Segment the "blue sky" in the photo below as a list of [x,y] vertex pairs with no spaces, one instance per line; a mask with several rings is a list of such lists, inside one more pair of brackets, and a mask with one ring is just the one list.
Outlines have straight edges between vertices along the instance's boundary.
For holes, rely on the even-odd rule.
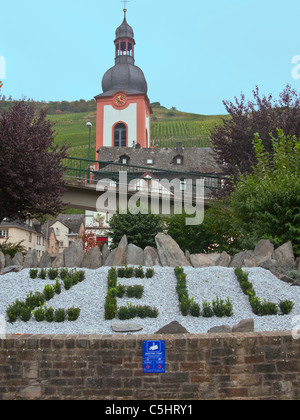
[[[208,1],[194,0],[154,0],[147,2],[143,0],[131,0],[128,4],[127,21],[134,28],[136,44],[134,63],[143,70],[148,83],[148,95],[151,102],[158,102],[169,108],[173,106],[182,111],[209,115],[225,113],[222,99],[232,100],[242,92],[251,99],[253,90],[257,84],[263,94],[273,93],[277,97],[288,83],[300,91],[300,79],[292,78],[293,57],[300,56],[299,28],[300,0],[212,0]],[[6,65],[5,78],[3,80],[3,67],[0,71],[4,85],[2,93],[17,99],[23,96],[44,101],[90,99],[102,92],[101,85],[102,76],[114,63],[114,48],[115,30],[123,21],[123,4],[118,0],[50,0],[13,0],[2,2],[0,28],[0,56],[4,57]]]

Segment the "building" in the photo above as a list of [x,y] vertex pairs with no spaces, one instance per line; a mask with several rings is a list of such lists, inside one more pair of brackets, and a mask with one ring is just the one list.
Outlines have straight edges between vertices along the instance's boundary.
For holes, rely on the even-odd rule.
[[102,88],[103,92],[95,97],[97,104],[96,151],[103,147],[132,147],[138,143],[143,148],[149,148],[151,144],[150,124],[152,111],[147,93],[148,89],[146,80],[143,71],[135,65],[135,54],[134,50],[135,44],[134,33],[132,27],[128,25],[126,18],[127,9],[124,9],[124,19],[122,25],[116,29],[116,38],[114,42],[115,48],[115,65],[104,74],[102,81]]
[[44,223],[41,229],[46,239],[45,245],[45,249],[52,257],[56,256],[71,245],[72,242],[79,238],[83,238],[85,234],[85,226],[84,215],[72,214],[62,214],[57,216],[56,220],[49,220]]
[[17,243],[21,242],[21,244],[27,251],[32,250],[36,250],[39,258],[42,256],[45,251],[46,240],[41,228],[41,225],[39,221],[35,219],[28,219],[26,222],[5,220],[0,224],[0,244],[6,241],[12,243]]

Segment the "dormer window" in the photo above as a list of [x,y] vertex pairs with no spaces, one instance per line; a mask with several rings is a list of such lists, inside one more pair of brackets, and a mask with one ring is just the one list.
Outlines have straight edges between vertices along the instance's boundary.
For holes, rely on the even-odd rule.
[[153,159],[147,159],[147,165],[153,165]]
[[183,157],[182,155],[179,155],[175,156],[174,160],[174,164],[179,165],[183,165]]
[[128,165],[130,160],[130,157],[127,155],[122,155],[120,158],[120,163],[126,165]]

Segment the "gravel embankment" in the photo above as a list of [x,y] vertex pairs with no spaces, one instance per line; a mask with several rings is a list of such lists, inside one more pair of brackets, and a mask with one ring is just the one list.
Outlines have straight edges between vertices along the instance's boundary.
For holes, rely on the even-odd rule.
[[[218,267],[199,269],[186,267],[188,289],[190,297],[200,304],[205,300],[212,302],[218,295],[222,300],[228,297],[232,300],[234,315],[229,318],[194,318],[190,316],[185,317],[181,315],[178,306],[178,299],[176,291],[176,279],[173,268],[155,267],[155,276],[151,279],[118,279],[121,284],[128,285],[141,284],[146,288],[142,300],[125,298],[118,299],[118,307],[128,303],[155,306],[160,311],[157,319],[136,319],[128,321],[121,321],[117,319],[110,321],[104,321],[104,303],[107,290],[107,279],[108,267],[103,267],[97,270],[85,270],[86,279],[67,291],[62,287],[62,295],[57,295],[46,304],[55,308],[68,308],[73,306],[81,308],[81,314],[78,320],[74,322],[55,323],[37,322],[32,318],[27,324],[19,320],[13,324],[6,322],[6,333],[41,334],[114,334],[110,325],[129,322],[137,323],[143,326],[142,334],[152,334],[175,319],[191,333],[205,333],[212,327],[224,324],[232,326],[247,318],[254,318],[256,331],[292,330],[296,323],[292,319],[300,314],[300,288],[284,283],[267,271],[259,268],[248,269],[250,274],[249,279],[253,284],[257,294],[261,298],[277,303],[281,300],[289,299],[293,301],[295,305],[291,315],[258,317],[253,314],[248,299],[242,292],[232,269]],[[30,291],[43,291],[45,285],[56,283],[50,280],[30,279],[29,274],[29,269],[25,269],[21,272],[8,274],[0,277],[0,316],[5,316],[7,306],[17,299],[24,300]]]

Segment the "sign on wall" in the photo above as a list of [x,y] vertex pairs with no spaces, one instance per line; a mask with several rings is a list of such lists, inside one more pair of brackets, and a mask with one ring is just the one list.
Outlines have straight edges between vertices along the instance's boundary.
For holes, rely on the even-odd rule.
[[143,341],[143,373],[165,373],[165,341],[156,341],[150,340],[152,341]]

